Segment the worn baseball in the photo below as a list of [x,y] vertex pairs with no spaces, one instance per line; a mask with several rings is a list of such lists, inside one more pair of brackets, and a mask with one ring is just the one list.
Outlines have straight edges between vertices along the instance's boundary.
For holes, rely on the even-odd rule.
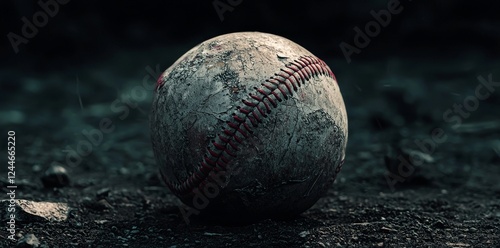
[[331,186],[343,164],[348,135],[346,110],[336,78],[326,63],[301,46],[280,36],[256,32],[243,32],[223,35],[205,41],[188,51],[163,73],[158,80],[150,118],[152,141],[155,157],[166,186],[188,206],[181,209],[185,216],[200,215],[216,220],[245,221],[266,218],[289,218],[301,213],[311,207]]

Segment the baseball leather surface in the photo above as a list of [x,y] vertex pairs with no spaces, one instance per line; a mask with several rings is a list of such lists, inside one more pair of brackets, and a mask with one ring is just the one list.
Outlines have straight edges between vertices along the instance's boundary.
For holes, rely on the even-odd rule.
[[343,164],[348,134],[346,109],[335,76],[324,62],[302,47],[283,37],[259,32],[243,32],[223,35],[208,40],[191,49],[166,70],[159,79],[150,117],[154,153],[163,178],[171,191],[190,207],[192,213],[211,218],[237,221],[254,220],[264,218],[287,218],[299,214],[312,206],[331,186]]

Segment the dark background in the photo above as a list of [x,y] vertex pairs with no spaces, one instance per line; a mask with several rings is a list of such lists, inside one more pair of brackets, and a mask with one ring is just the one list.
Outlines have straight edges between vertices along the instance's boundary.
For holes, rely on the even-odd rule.
[[[40,201],[66,202],[75,209],[67,222],[62,223],[42,222],[23,222],[17,231],[22,234],[33,233],[45,244],[51,247],[64,244],[109,247],[125,244],[138,248],[149,242],[150,247],[176,245],[220,247],[224,245],[273,246],[410,246],[423,245],[492,247],[499,245],[500,205],[498,179],[500,171],[500,87],[455,128],[443,119],[443,114],[472,95],[479,84],[478,75],[500,82],[500,19],[498,2],[484,0],[468,1],[401,1],[402,12],[392,16],[391,21],[359,54],[353,54],[348,64],[339,45],[344,41],[354,46],[355,26],[362,28],[373,19],[370,11],[387,10],[388,1],[275,1],[271,2],[243,0],[220,18],[211,1],[72,1],[59,6],[59,11],[16,53],[6,36],[11,32],[22,36],[23,16],[32,21],[33,15],[42,10],[37,1],[2,1],[0,11],[0,65],[0,130],[4,138],[8,130],[16,130],[18,183],[22,186],[17,198]],[[344,169],[327,196],[296,220],[290,222],[266,221],[243,227],[227,227],[203,223],[187,225],[180,216],[176,200],[158,179],[149,139],[148,122],[152,93],[148,90],[146,98],[134,99],[130,94],[150,73],[147,68],[153,68],[156,76],[190,48],[203,41],[218,35],[238,31],[262,31],[284,36],[303,46],[327,62],[338,79],[349,116],[349,144]],[[97,128],[102,118],[111,118],[117,128],[76,165],[65,162],[69,149],[75,149],[83,137],[81,130]],[[386,179],[390,173],[398,174],[398,155],[407,157],[416,152],[425,161],[412,175],[392,186]],[[61,188],[44,187],[40,180],[45,170],[57,161],[68,170],[71,185]],[[415,141],[427,140],[435,128],[443,128],[448,138],[428,153],[417,146]],[[131,102],[129,115],[123,120],[109,107],[117,100]],[[111,189],[105,200],[113,207],[99,207],[102,201],[95,193],[102,189]],[[146,83],[154,85],[155,78],[151,76]],[[2,246],[11,245],[7,240],[2,239]],[[0,160],[5,165],[6,158],[2,156]],[[6,176],[4,165],[0,171]]]
[[[266,2],[262,1],[243,1],[232,10],[224,13],[224,21],[221,21],[211,1],[174,1],[170,2],[144,1],[103,2],[99,1],[69,1],[69,4],[62,5],[57,15],[49,20],[48,24],[39,30],[39,34],[26,45],[20,45],[20,56],[14,56],[8,45],[8,39],[2,39],[2,50],[3,64],[15,66],[26,66],[27,60],[36,63],[37,70],[50,69],[50,64],[74,64],[97,61],[123,50],[141,50],[169,46],[173,44],[195,44],[217,35],[239,31],[258,31],[274,33],[291,39],[326,58],[343,57],[337,46],[343,41],[352,43],[354,35],[353,26],[362,27],[369,21],[373,19],[369,11],[387,9],[388,1],[371,1],[367,3],[359,1]],[[500,53],[498,5],[494,2],[485,0],[471,1],[449,1],[400,1],[405,10],[394,17],[390,24],[357,59],[365,59],[377,56],[422,56],[429,53],[435,57],[456,57],[466,54],[471,50],[494,59]],[[19,35],[22,26],[21,17],[25,16],[32,21],[33,14],[41,9],[35,1],[4,1],[2,9],[2,20],[0,28],[4,35],[11,31]]]

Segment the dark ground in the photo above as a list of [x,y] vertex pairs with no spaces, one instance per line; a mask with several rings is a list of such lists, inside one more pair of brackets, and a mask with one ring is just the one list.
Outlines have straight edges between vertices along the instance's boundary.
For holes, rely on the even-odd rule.
[[[474,96],[482,76],[500,82],[499,33],[490,27],[498,27],[499,21],[485,22],[479,13],[462,16],[470,5],[459,1],[448,8],[443,3],[419,18],[419,12],[430,5],[425,3],[410,6],[359,55],[353,55],[351,64],[346,62],[338,45],[343,41],[352,43],[354,26],[363,26],[370,18],[369,9],[383,9],[385,2],[381,4],[354,10],[359,5],[331,7],[334,14],[305,18],[311,24],[343,20],[338,29],[328,31],[323,41],[320,34],[307,39],[308,32],[296,34],[286,29],[282,32],[272,17],[260,18],[252,26],[238,18],[246,18],[249,10],[274,13],[276,6],[243,2],[221,23],[211,5],[194,7],[179,14],[195,14],[205,8],[207,22],[200,32],[177,32],[179,28],[172,24],[163,31],[173,38],[153,34],[162,30],[143,21],[134,26],[123,20],[123,26],[132,26],[139,37],[150,35],[150,44],[128,33],[112,32],[121,19],[102,16],[112,7],[104,5],[92,15],[76,15],[78,8],[68,3],[66,15],[63,9],[45,28],[15,55],[7,43],[2,51],[3,67],[0,71],[0,129],[2,136],[1,154],[7,154],[7,130],[16,131],[16,169],[17,199],[68,203],[72,210],[66,222],[22,222],[17,228],[18,238],[31,232],[47,247],[390,247],[500,247],[500,110],[500,87],[496,87],[487,99],[478,101],[478,106],[459,119],[461,124],[442,118],[446,111]],[[264,220],[250,225],[230,226],[192,220],[188,225],[180,214],[178,201],[159,180],[150,143],[148,117],[152,94],[149,90],[145,98],[134,97],[134,87],[142,87],[144,76],[151,75],[144,85],[153,85],[157,76],[189,48],[214,35],[237,30],[259,30],[280,34],[298,42],[326,61],[336,75],[344,97],[349,117],[349,139],[345,165],[335,183],[324,198],[296,219],[287,221]],[[66,155],[87,140],[82,131],[96,129],[103,118],[111,118],[115,129],[104,135],[102,141],[79,161],[67,162]],[[61,163],[68,171],[71,185],[61,188],[45,188],[40,180],[44,171],[55,163]],[[21,8],[19,4],[9,3],[17,11],[4,33],[20,31],[22,15],[31,17],[38,7]],[[435,128],[441,128],[446,138],[429,151],[416,144],[431,139]],[[3,192],[7,193],[7,155],[2,155],[0,171]],[[420,160],[400,170],[399,156],[415,155]],[[0,230],[0,247],[15,246],[2,226]],[[64,40],[53,38],[65,32],[66,24],[76,30]],[[407,42],[424,33],[426,42]],[[407,34],[408,22],[414,22],[417,27]],[[88,16],[88,29],[78,31],[85,21]],[[187,30],[196,22],[186,20],[184,24]],[[80,40],[87,31],[93,36],[84,41]],[[481,13],[486,15],[490,7],[484,6]],[[150,4],[143,8],[154,12]],[[102,22],[105,28],[94,30]],[[182,23],[185,19],[168,19]],[[263,27],[267,20],[273,25]],[[344,7],[349,14],[337,9]],[[133,20],[141,19],[131,14]],[[421,20],[432,19],[427,24]]]

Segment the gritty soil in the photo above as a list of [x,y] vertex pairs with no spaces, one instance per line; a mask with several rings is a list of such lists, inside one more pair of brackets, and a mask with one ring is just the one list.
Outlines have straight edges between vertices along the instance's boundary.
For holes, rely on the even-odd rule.
[[[187,223],[180,212],[180,204],[159,179],[150,143],[148,117],[151,96],[125,105],[129,112],[110,110],[115,100],[125,101],[133,88],[139,84],[147,73],[143,69],[145,64],[154,64],[155,60],[147,61],[148,54],[129,54],[93,65],[84,65],[76,70],[56,71],[33,77],[16,77],[18,71],[12,70],[12,83],[6,83],[5,104],[2,110],[2,140],[6,140],[7,130],[16,130],[16,169],[17,199],[68,203],[71,209],[68,219],[62,222],[23,222],[17,224],[17,239],[32,232],[45,247],[500,247],[500,135],[498,120],[500,93],[496,91],[456,128],[443,120],[442,114],[455,103],[462,103],[467,96],[474,94],[478,75],[493,74],[493,81],[500,79],[498,62],[463,58],[469,65],[469,71],[461,72],[462,62],[444,61],[388,60],[347,64],[340,60],[326,61],[337,76],[346,103],[349,119],[349,139],[347,155],[343,170],[327,194],[309,210],[292,220],[263,220],[252,224],[232,225],[204,222],[191,217]],[[65,156],[86,138],[81,131],[96,128],[104,117],[113,120],[114,130],[103,135],[102,142],[79,162],[67,163]],[[55,160],[68,170],[70,186],[59,188],[44,187],[41,181],[42,174]],[[435,128],[441,128],[447,138],[428,152],[419,148],[415,140],[430,140]],[[398,157],[406,158],[419,153],[422,163],[413,162],[401,172]],[[6,228],[0,228],[0,247],[16,246],[7,237]],[[138,64],[113,67],[126,56],[133,56]],[[1,166],[2,190],[6,194],[6,166]],[[437,70],[435,64],[450,64]],[[7,111],[15,112],[6,118]],[[162,60],[162,71],[167,62]]]

